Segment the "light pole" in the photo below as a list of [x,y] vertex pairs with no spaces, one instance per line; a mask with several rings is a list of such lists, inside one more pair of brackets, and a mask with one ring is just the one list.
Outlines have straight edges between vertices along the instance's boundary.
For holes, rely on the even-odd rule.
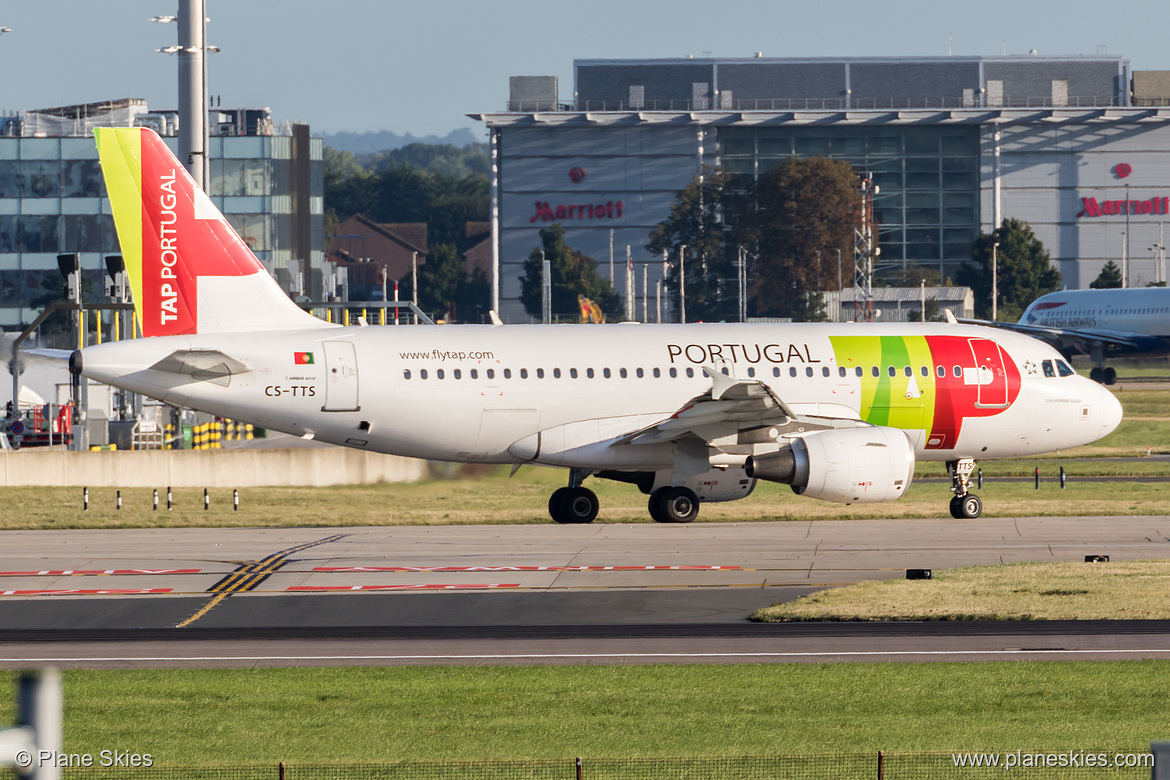
[[178,22],[178,44],[157,49],[159,53],[179,54],[178,81],[179,135],[179,158],[200,188],[208,192],[208,162],[209,132],[206,53],[219,51],[218,47],[205,45],[206,21],[204,0],[179,0],[179,14],[151,17],[148,21],[163,23]]
[[993,322],[997,320],[997,299],[998,295],[997,286],[997,249],[999,244],[998,240],[994,240],[992,248],[992,282],[991,319]]
[[680,292],[680,323],[686,323],[685,291],[685,265],[684,261],[686,246],[688,246],[684,244],[680,246],[679,254],[680,274],[679,284]]

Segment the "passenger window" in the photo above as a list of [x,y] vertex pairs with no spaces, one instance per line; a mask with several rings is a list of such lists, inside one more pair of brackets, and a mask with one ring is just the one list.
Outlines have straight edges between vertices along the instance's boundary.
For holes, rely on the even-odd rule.
[[962,368],[956,364],[953,368],[953,373],[954,377],[958,378],[962,378]]
[[561,378],[561,369],[559,368],[554,368],[553,371],[553,377],[558,379]]
[[587,368],[586,374],[587,378],[591,378],[591,379],[595,377],[595,373],[593,368],[589,367],[591,368]]
[[503,371],[503,375],[505,379],[507,379],[511,378],[511,369],[506,367]]
[[797,375],[797,369],[794,367],[790,367],[789,370],[789,376],[795,378]]
[[436,372],[436,377],[441,380],[445,377],[443,369],[438,369]]
[[405,369],[404,372],[404,379],[409,380],[411,377],[411,372],[409,369]]
[[826,377],[830,376],[830,371],[828,367],[822,367],[822,374],[825,378]]
[[453,372],[453,378],[457,380],[461,379],[462,374],[460,369],[455,369]]
[[921,374],[925,379],[925,377],[929,377],[930,371],[929,373],[929,368],[926,366],[921,366]]
[[536,371],[537,378],[544,378],[544,373],[545,373],[543,368],[538,368]]
[[578,378],[578,370],[575,368],[571,368],[570,371],[570,377],[574,379]]
[[611,372],[609,368],[604,368],[603,371],[603,375],[606,379],[611,378]]
[[907,377],[913,377],[913,372],[912,367],[908,366],[904,366],[904,375]]
[[653,369],[653,374],[654,378],[659,378],[661,377],[661,373],[660,369],[656,367],[656,368]]
[[520,368],[520,378],[524,379],[528,378],[528,372],[526,368],[522,368],[521,370]]
[[773,373],[774,377],[780,377],[781,373],[779,367],[774,367],[773,369]]
[[636,369],[636,374],[637,378],[643,378],[644,376],[644,371],[641,367]]
[[677,378],[678,374],[676,368],[673,367],[669,369],[669,374],[671,378]]
[[428,379],[428,373],[426,369],[422,369],[419,373],[420,373],[420,378],[424,380]]
[[936,373],[939,378],[944,378],[946,374],[945,366],[944,368],[942,365],[936,367]]
[[749,367],[747,371],[749,378],[754,378],[756,374],[754,367]]
[[470,372],[470,378],[474,380],[474,379],[478,379],[478,370],[476,369],[471,369]]
[[1058,372],[1061,377],[1071,376],[1075,374],[1074,370],[1069,365],[1063,361],[1056,361]]
[[487,369],[486,374],[488,379],[494,379],[495,377],[495,373],[494,369]]
[[623,368],[622,367],[619,371],[619,376],[622,378],[627,378],[628,374],[627,369]]
[[863,376],[863,371],[862,367],[858,366],[856,367],[855,368],[855,375],[859,378]]
[[844,378],[847,374],[847,370],[844,366],[840,366],[838,372],[840,377]]
[[693,378],[694,374],[694,370],[693,369],[688,367],[686,370],[686,374],[688,378]]
[[876,366],[872,366],[871,371],[872,377],[876,378],[880,376],[880,369]]
[[1053,365],[1053,360],[1043,360],[1042,365],[1043,373],[1045,377],[1054,378],[1056,375],[1056,371]]
[[890,377],[895,377],[897,372],[895,366],[887,366],[887,372]]

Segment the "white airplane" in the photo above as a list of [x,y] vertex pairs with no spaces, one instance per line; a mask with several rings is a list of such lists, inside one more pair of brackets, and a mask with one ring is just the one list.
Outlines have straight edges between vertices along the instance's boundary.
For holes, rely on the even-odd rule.
[[103,171],[144,337],[88,347],[73,354],[71,368],[81,375],[174,404],[340,445],[432,460],[568,467],[568,485],[551,494],[548,512],[559,523],[591,522],[598,513],[598,497],[581,483],[590,475],[633,483],[649,496],[649,514],[660,522],[688,522],[696,517],[700,502],[743,499],[760,479],[791,485],[797,494],[846,504],[888,501],[900,497],[911,483],[916,459],[944,461],[952,478],[952,516],[976,518],[983,508],[968,481],[977,459],[1025,456],[1089,443],[1111,432],[1121,420],[1121,406],[1107,389],[1075,374],[1055,349],[1024,335],[965,325],[754,324],[342,327],[317,320],[292,303],[153,131],[136,128],[96,130]]
[[1089,355],[1096,365],[1091,371],[1090,378],[1108,385],[1116,383],[1116,369],[1105,365],[1106,354],[1155,357],[1170,354],[1170,288],[1162,287],[1142,288],[1068,290],[1043,295],[1028,306],[1016,324],[997,323],[997,327],[1006,327],[1047,341],[1066,355],[1077,350]]

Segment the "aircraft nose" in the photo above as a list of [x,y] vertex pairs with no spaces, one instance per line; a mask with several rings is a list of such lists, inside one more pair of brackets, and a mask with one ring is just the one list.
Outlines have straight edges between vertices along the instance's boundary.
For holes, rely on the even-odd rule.
[[1101,436],[1103,437],[1113,432],[1118,426],[1122,420],[1123,414],[1122,406],[1120,402],[1112,392],[1103,386],[1099,386],[1099,390],[1102,394],[1101,407],[1103,411],[1102,418],[1103,419]]

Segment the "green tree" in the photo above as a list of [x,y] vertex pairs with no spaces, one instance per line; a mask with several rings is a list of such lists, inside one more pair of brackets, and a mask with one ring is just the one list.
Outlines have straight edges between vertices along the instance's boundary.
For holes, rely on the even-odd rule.
[[[464,261],[454,244],[440,244],[434,246],[418,269],[419,291],[419,306],[423,311],[451,322],[458,321],[477,322],[477,306],[484,311],[488,305],[490,292],[486,277],[481,270],[468,275]],[[412,276],[408,271],[399,282],[400,295],[405,299],[413,299]]]
[[[621,317],[621,301],[610,283],[598,274],[595,260],[565,245],[564,230],[560,223],[555,223],[548,228],[539,231],[544,253],[550,263],[551,287],[551,309],[554,316],[569,317],[575,322],[579,316],[578,295],[583,295],[598,304],[608,320]],[[541,249],[533,250],[524,264],[524,272],[521,278],[521,300],[530,315],[538,318],[542,315],[541,294],[542,270]]]
[[956,274],[956,283],[973,288],[977,316],[987,318],[991,312],[992,266],[992,248],[996,241],[998,302],[997,317],[1005,321],[1017,320],[1029,304],[1041,295],[1058,290],[1062,283],[1061,274],[1051,264],[1048,252],[1036,237],[1028,224],[1019,219],[1008,218],[991,234],[981,234],[974,243],[972,262],[963,265]]
[[1122,288],[1123,284],[1122,275],[1120,269],[1111,259],[1105,265],[1098,276],[1089,286],[1093,289],[1117,289]]
[[735,200],[728,191],[729,176],[717,170],[706,169],[677,194],[668,218],[652,229],[646,248],[655,255],[667,251],[670,264],[667,280],[667,297],[677,309],[679,302],[680,249],[685,246],[684,272],[686,284],[686,313],[689,321],[703,320],[714,321],[734,319],[738,308],[735,260],[737,249],[728,245],[724,221],[725,212],[736,210]]
[[842,254],[841,286],[848,286],[852,279],[852,239],[860,204],[858,177],[847,162],[817,156],[809,158],[792,158],[760,177],[750,194],[750,201],[736,210],[736,234],[739,242],[751,248],[753,260],[749,267],[749,288],[752,310],[759,316],[790,317],[798,322],[824,319],[823,301],[817,291],[838,288],[837,250]]

